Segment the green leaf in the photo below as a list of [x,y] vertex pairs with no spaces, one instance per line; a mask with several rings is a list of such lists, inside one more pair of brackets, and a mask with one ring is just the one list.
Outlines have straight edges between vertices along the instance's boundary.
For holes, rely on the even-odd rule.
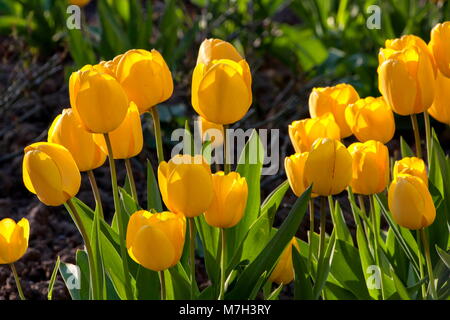
[[294,300],[313,300],[313,289],[310,277],[309,278],[308,271],[307,262],[305,258],[301,256],[297,249],[298,248],[293,247],[292,254],[294,270],[295,274],[294,279]]
[[400,137],[400,143],[402,158],[407,157],[414,157],[415,155],[411,148],[410,147],[406,142],[403,137]]
[[136,277],[136,293],[135,293],[137,300],[159,300],[161,296],[160,293],[160,282],[158,272],[153,271],[145,268],[139,265]]
[[[336,233],[337,239],[342,240],[348,243],[353,246],[353,240],[350,232],[345,221],[343,214],[338,201],[336,201],[334,206],[334,210],[331,210],[331,213],[333,224],[336,229]],[[329,201],[333,201],[332,197]]]
[[396,290],[401,299],[406,300],[411,300],[408,291],[405,287],[402,282],[396,274],[394,269],[391,266],[391,275],[393,279]]
[[147,162],[147,209],[150,210],[154,209],[158,212],[164,211],[163,210],[161,196],[159,191],[159,187],[155,177],[151,163],[148,159]]
[[269,218],[270,224],[272,226],[275,214],[279,206],[284,198],[285,194],[289,188],[289,183],[286,179],[285,181],[272,191],[263,202],[261,206],[261,216],[267,214]]
[[436,245],[436,250],[439,256],[443,262],[446,266],[446,267],[450,269],[450,254],[446,252]]
[[[366,237],[363,231],[361,226],[357,226],[357,242],[359,255],[361,263],[361,269],[365,279],[365,285],[369,281],[372,274],[369,272],[367,272],[369,267],[375,265],[375,260],[370,252]],[[375,289],[371,289],[366,286],[371,297],[377,300],[381,300],[381,290]]]
[[282,284],[280,284],[267,298],[266,300],[277,300],[280,293],[283,288],[284,285]]
[[48,300],[52,300],[52,296],[53,292],[54,284],[56,280],[56,279],[60,264],[60,257],[58,256],[49,282],[48,288],[48,292],[47,296]]
[[334,250],[336,243],[336,234],[334,229],[328,241],[328,244],[325,253],[324,257],[323,264],[318,266],[317,275],[315,283],[313,289],[313,296],[314,300],[318,299],[327,280],[332,264],[334,256]]

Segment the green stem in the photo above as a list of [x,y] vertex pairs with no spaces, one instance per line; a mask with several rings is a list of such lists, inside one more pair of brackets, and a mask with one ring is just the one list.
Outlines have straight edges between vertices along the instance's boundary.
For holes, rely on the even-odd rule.
[[26,300],[25,296],[24,296],[20,282],[20,279],[17,273],[17,271],[13,262],[12,264],[11,262],[10,267],[11,269],[15,280],[19,295],[19,296],[21,300]]
[[160,121],[159,114],[157,110],[157,106],[153,106],[150,110],[153,120],[155,138],[156,140],[157,153],[158,161],[160,164],[164,160],[164,156],[162,140],[161,133]]
[[309,241],[309,249],[308,258],[309,268],[312,275],[313,272],[312,251],[313,236],[315,227],[315,221],[314,204],[314,200],[312,197],[309,201],[309,208],[310,222]]
[[131,162],[129,158],[127,158],[126,160],[125,158],[125,163],[127,174],[128,179],[131,189],[133,199],[138,206],[139,206],[139,204],[136,186],[133,174]]
[[[423,278],[424,280],[425,275],[424,274],[423,262],[422,249],[422,243],[420,230],[416,230],[417,243],[418,247],[419,270],[419,272],[421,281]],[[426,288],[425,283],[422,283],[421,285],[422,299],[426,299]]]
[[373,242],[374,247],[374,251],[375,261],[378,268],[379,269],[381,286],[382,299],[385,300],[385,294],[383,277],[383,273],[381,267],[379,256],[378,247],[379,249],[378,237],[379,233],[377,231],[377,219],[374,204],[374,200],[373,195],[369,195],[370,203],[370,210],[372,222],[372,228],[373,236],[374,244]]
[[430,166],[431,158],[431,134],[430,119],[429,115],[427,111],[424,111],[424,118],[426,135],[426,139],[427,157],[427,162],[428,166]]
[[228,137],[227,130],[229,127],[229,125],[224,125],[224,139],[223,143],[224,149],[224,157],[223,155],[224,161],[224,173],[227,174],[231,171],[231,167],[230,160],[228,155],[229,151],[229,141]]
[[224,228],[220,228],[220,234],[221,238],[220,243],[221,244],[220,251],[220,289],[219,296],[218,300],[224,300],[225,288],[225,257],[226,241],[225,230]]
[[72,213],[72,217],[75,223],[81,234],[84,241],[88,257],[88,261],[90,273],[90,277],[92,286],[92,296],[94,300],[100,300],[100,295],[99,297],[100,292],[98,279],[98,275],[94,261],[94,257],[91,243],[86,230],[78,213],[78,212],[71,199],[66,202]]
[[416,114],[411,114],[411,120],[414,133],[416,148],[416,155],[418,158],[422,158],[422,154],[421,143],[419,128]]
[[104,136],[106,144],[108,151],[108,156],[110,168],[114,202],[115,210],[118,218],[119,240],[120,248],[124,275],[126,296],[128,300],[133,300],[133,295],[131,287],[131,281],[129,272],[128,267],[128,258],[125,240],[125,232],[123,223],[124,219],[122,215],[122,212],[119,198],[116,169],[114,160],[112,147],[109,134],[105,132]]
[[325,249],[326,223],[326,198],[325,196],[321,196],[320,211],[320,233],[319,244],[318,265],[317,269],[320,270],[322,265],[325,253]]
[[159,273],[160,278],[161,294],[161,300],[166,300],[166,292],[165,279],[164,270],[161,270]]
[[191,283],[191,300],[194,300],[195,294],[196,281],[195,272],[195,231],[196,233],[195,227],[195,223],[194,218],[188,218],[189,225],[190,241],[190,263],[191,279],[190,277]]
[[104,220],[104,216],[102,204],[101,197],[99,190],[94,174],[92,170],[88,170],[90,171],[87,171],[88,176],[92,190],[96,203],[98,209],[99,215],[102,220]]
[[422,239],[422,244],[424,248],[427,267],[428,271],[429,281],[431,289],[431,295],[434,300],[438,299],[435,283],[433,271],[433,267],[431,262],[431,258],[429,244],[428,237],[425,229],[421,229],[420,231]]

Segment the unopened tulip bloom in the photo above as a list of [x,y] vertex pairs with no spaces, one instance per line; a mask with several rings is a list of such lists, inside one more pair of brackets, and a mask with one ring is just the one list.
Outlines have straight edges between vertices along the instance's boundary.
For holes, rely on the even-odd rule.
[[92,0],[69,0],[69,3],[72,5],[76,5],[80,7],[83,7],[87,5]]
[[355,89],[349,84],[342,83],[335,86],[329,87],[314,88],[309,97],[309,111],[312,118],[318,117],[330,112],[334,115],[336,122],[340,128],[341,138],[349,137],[352,133],[345,119],[345,111],[348,105],[356,102],[359,98],[359,96]]
[[395,162],[393,170],[393,180],[400,174],[407,174],[415,176],[419,178],[423,181],[426,186],[428,186],[428,181],[427,168],[425,162],[421,158],[413,157],[406,157],[402,159]]
[[314,144],[305,163],[305,169],[304,167],[306,185],[312,185],[312,192],[322,196],[334,195],[340,193],[350,184],[352,177],[352,158],[346,147],[338,140],[326,138],[319,138]]
[[155,271],[161,271],[169,268],[177,264],[181,257],[185,239],[186,222],[184,216],[180,214],[175,214],[171,212],[152,213],[142,210],[131,215],[127,229],[126,240],[126,244],[130,257],[137,263],[148,269]]
[[294,270],[292,258],[292,249],[294,245],[299,252],[300,249],[298,243],[295,236],[291,241],[286,247],[283,251],[276,265],[269,278],[269,281],[274,282],[278,284],[282,284],[286,285],[290,283],[294,278]]
[[64,147],[57,144],[45,142],[40,142],[29,145],[24,149],[25,155],[23,161],[23,180],[26,187],[29,191],[37,195],[40,201],[49,206],[57,206],[61,205],[78,193],[81,182],[81,176],[75,161],[69,151]]
[[192,85],[192,105],[196,112],[201,116],[211,122],[221,124],[230,124],[238,121],[244,117],[250,107],[252,100],[252,94],[251,85],[252,79],[250,69],[248,64],[237,52],[230,44],[215,40],[202,45],[199,53],[198,62],[193,72]]
[[212,226],[220,228],[229,228],[235,226],[243,217],[246,206],[248,194],[248,186],[245,178],[240,176],[240,174],[236,172],[230,172],[226,176],[222,170],[212,175],[212,181],[214,192],[214,197],[209,207],[205,212],[205,218],[207,223]]
[[421,178],[408,174],[398,174],[394,179],[389,188],[388,195],[388,202],[389,208],[393,216],[394,221],[401,226],[413,230],[425,228],[433,223],[436,215],[435,207],[432,198],[426,185]]
[[117,66],[119,62],[123,55],[124,54],[119,54],[121,55],[118,55],[111,60],[106,61],[102,61],[98,64],[94,66],[106,73],[110,74],[111,76],[116,77],[116,74]]
[[444,123],[450,126],[450,78],[445,77],[439,70],[436,81],[436,87],[434,100],[432,106],[428,110],[429,114],[435,119],[440,122]]
[[348,147],[348,149],[353,159],[352,172],[352,180],[350,184],[353,192],[357,194],[370,195],[382,192],[387,186],[389,182],[389,153],[387,147],[379,141],[370,140],[363,143],[354,143]]
[[309,152],[315,140],[319,138],[341,139],[340,130],[332,113],[328,113],[318,117],[293,121],[288,128],[290,139],[296,153]]
[[120,125],[126,116],[128,105],[128,98],[121,86],[114,77],[106,73],[100,72],[98,67],[87,65],[70,76],[69,84],[70,102],[73,110],[86,131],[93,133],[107,133],[112,131]]
[[94,141],[94,135],[83,129],[72,109],[71,108],[62,110],[62,113],[55,118],[48,132],[48,142],[62,145],[69,150],[76,163],[79,170],[83,172],[84,171],[92,170],[103,165],[106,159],[106,155]]
[[431,39],[429,45],[429,47],[434,56],[435,62],[441,73],[450,79],[450,45],[449,41],[450,37],[450,21],[446,22],[437,24],[431,31]]
[[21,258],[25,253],[28,247],[28,244],[30,229],[29,223],[27,219],[23,218],[17,223],[13,220],[9,218],[5,218],[0,221],[0,264],[10,264],[15,262]]
[[116,78],[122,86],[127,94],[130,101],[135,102],[140,112],[143,113],[158,104],[170,98],[173,92],[173,82],[171,73],[164,59],[158,51],[154,49],[150,51],[139,49],[132,49],[123,54],[118,63],[116,69]]
[[292,190],[297,197],[300,197],[307,188],[309,186],[305,184],[304,177],[304,170],[306,161],[308,157],[309,152],[304,152],[302,153],[295,153],[295,154],[285,158],[285,169],[289,184]]
[[393,138],[395,131],[395,122],[393,113],[391,109],[386,103],[383,97],[373,98],[375,97],[366,97],[368,98],[361,99],[348,106],[345,113],[347,122],[352,132],[359,141],[364,142],[370,140],[374,140],[379,141],[385,144]]
[[198,155],[193,157],[189,155],[176,155],[168,162],[162,161],[159,166],[158,171],[158,181],[161,194],[164,202],[171,212],[181,213],[190,218],[197,216],[206,211],[212,202],[213,196],[212,174],[210,168],[203,157]]
[[[126,159],[131,158],[139,154],[143,147],[143,136],[140,115],[138,108],[133,102],[131,102],[126,116],[120,127],[109,133],[113,152],[114,159]],[[104,137],[103,135],[95,134],[94,136],[94,140],[103,151],[107,154],[108,152]]]
[[219,147],[223,144],[224,138],[224,129],[223,125],[210,122],[202,117],[200,115],[197,120],[197,121],[199,128],[200,133],[202,138],[202,142],[208,141],[207,140],[207,139],[211,141],[211,144],[213,148]]
[[379,85],[379,89],[386,101],[393,110],[395,112],[401,115],[408,115],[420,113],[426,111],[431,105],[434,98],[436,69],[433,57],[424,41],[418,37],[409,35],[396,39],[386,41],[385,48],[380,49],[378,73],[379,77],[378,81]]

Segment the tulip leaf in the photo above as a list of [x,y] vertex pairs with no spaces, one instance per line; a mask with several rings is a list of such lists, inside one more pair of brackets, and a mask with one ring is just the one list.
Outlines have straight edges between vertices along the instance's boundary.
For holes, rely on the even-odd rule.
[[103,263],[101,246],[100,239],[100,214],[98,206],[94,213],[94,220],[92,226],[90,240],[91,238],[92,255],[93,260],[92,263],[95,267],[95,271],[92,275],[93,284],[97,287],[98,296],[93,299],[103,299],[106,295],[106,289],[104,285],[105,281],[105,277]]
[[273,291],[270,294],[267,298],[266,300],[277,300],[280,293],[284,286],[285,285],[281,284]]
[[[331,210],[331,215],[334,227],[336,228],[336,235],[337,239],[342,240],[348,243],[353,246],[353,240],[349,230],[346,223],[341,209],[338,201],[336,201],[334,206],[333,207],[334,210]],[[330,195],[329,201],[333,202],[333,200],[331,196]]]
[[330,270],[333,260],[334,254],[334,250],[336,243],[336,234],[334,229],[328,241],[325,253],[324,258],[322,265],[318,265],[317,271],[317,275],[315,281],[313,289],[313,295],[314,301],[318,299],[326,283]]
[[402,282],[396,274],[394,269],[391,265],[391,269],[390,271],[395,286],[396,292],[401,299],[406,300],[411,300],[408,291],[405,287]]
[[160,300],[160,282],[159,277],[157,272],[147,269],[144,267],[139,265],[136,277],[136,298],[139,300]]
[[269,220],[270,222],[270,226],[272,226],[275,214],[289,187],[289,183],[286,179],[285,181],[272,191],[263,202],[261,206],[261,211],[260,215],[262,216],[268,214]]
[[295,246],[293,246],[292,255],[294,270],[295,274],[294,279],[294,300],[313,300],[313,288],[310,277],[308,274],[308,270],[306,258],[302,257]]
[[400,143],[402,158],[407,157],[414,157],[415,155],[411,148],[406,142],[403,137],[400,137]]
[[[170,276],[172,280],[173,291],[175,300],[186,300],[190,299],[191,295],[191,289],[190,280],[187,274],[182,265],[179,263],[173,267],[169,269]],[[198,297],[199,293],[197,286],[195,286],[196,290],[195,295]]]
[[386,244],[386,253],[391,265],[395,268],[396,273],[402,282],[406,283],[408,279],[408,274],[410,267],[408,259],[405,254],[397,240],[396,240],[394,232],[390,227],[387,233]]
[[134,213],[140,209],[130,194],[123,188],[119,188],[119,193],[122,204],[122,208],[124,213],[127,215],[123,215],[125,219],[126,223],[125,226],[125,230],[127,225],[129,216],[130,216]]
[[48,288],[47,300],[52,300],[52,296],[53,292],[54,284],[56,280],[60,264],[60,257],[58,254],[54,269],[53,270],[49,283]]
[[357,226],[357,239],[358,251],[361,263],[361,269],[365,279],[364,283],[366,284],[369,293],[372,298],[377,300],[381,300],[381,290],[377,289],[371,289],[368,282],[372,279],[373,274],[371,271],[370,267],[375,265],[375,260],[370,252],[366,237],[363,231],[361,226]]
[[444,263],[446,267],[450,269],[450,254],[442,249],[436,245],[436,250],[443,263]]
[[162,212],[163,210],[161,198],[157,181],[150,161],[148,159],[147,161],[147,209],[149,210],[153,209],[157,211],[158,212]]

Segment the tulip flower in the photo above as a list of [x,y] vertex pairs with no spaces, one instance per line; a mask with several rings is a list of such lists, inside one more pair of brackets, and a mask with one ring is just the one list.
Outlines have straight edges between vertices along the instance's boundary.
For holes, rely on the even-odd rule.
[[401,115],[410,115],[420,113],[426,111],[432,104],[434,97],[436,69],[433,58],[425,42],[418,37],[409,35],[396,39],[386,41],[385,48],[380,49],[378,73],[379,77],[378,81],[379,85],[379,89],[386,101],[395,112]]
[[302,153],[297,153],[285,158],[285,169],[289,184],[292,190],[297,197],[300,197],[307,188],[308,187],[305,183],[304,178],[304,173],[305,163],[308,157],[309,153],[307,151]]
[[202,156],[198,155],[193,157],[189,155],[176,155],[168,162],[162,161],[158,168],[158,181],[161,194],[164,202],[171,212],[181,213],[190,218],[197,216],[206,211],[210,205],[213,199],[213,187],[210,167],[206,162]]
[[307,186],[312,184],[312,192],[322,196],[334,195],[340,193],[350,184],[352,177],[352,158],[346,147],[338,140],[326,138],[320,138],[315,141],[306,161],[304,170],[305,174],[304,178]]
[[61,205],[73,197],[78,193],[81,182],[81,176],[75,161],[69,151],[64,147],[57,144],[45,142],[40,142],[29,145],[24,149],[25,155],[23,161],[23,180],[26,187],[29,191],[37,195],[40,201],[49,206],[57,206]]
[[359,100],[347,107],[345,112],[346,120],[352,132],[359,141],[364,142],[371,140],[379,141],[385,144],[393,138],[395,131],[395,122],[393,113],[391,109],[386,103],[383,97],[373,98],[372,96]]
[[230,124],[239,121],[247,112],[252,102],[252,96],[251,85],[252,79],[250,69],[247,62],[232,48],[231,44],[225,43],[219,40],[208,40],[201,46],[198,58],[198,62],[194,70],[192,80],[192,105],[196,112],[201,116],[211,122],[219,124]]
[[139,49],[132,49],[123,54],[118,63],[116,69],[116,77],[119,83],[121,84],[128,96],[129,100],[135,102],[140,112],[143,113],[158,104],[170,98],[173,92],[173,82],[171,73],[164,59],[158,51],[154,49],[150,51]]
[[212,226],[220,228],[229,228],[235,226],[243,217],[246,206],[248,194],[248,186],[245,178],[240,176],[240,174],[236,172],[230,172],[226,176],[222,170],[212,175],[212,182],[214,193],[213,199],[209,207],[205,212],[205,218],[207,223]]
[[428,110],[429,114],[435,119],[440,122],[444,123],[450,126],[450,103],[449,105],[450,97],[450,78],[446,77],[439,70],[436,81],[436,87],[434,100],[432,106]]
[[169,268],[177,264],[181,257],[185,240],[186,225],[186,221],[183,215],[170,212],[152,213],[142,210],[131,215],[127,228],[126,239],[126,244],[130,257],[137,263],[148,269],[155,271],[161,271]]
[[450,46],[449,42],[450,36],[450,21],[445,22],[437,24],[431,31],[431,39],[429,45],[429,47],[434,57],[437,66],[442,74],[449,78],[450,78]]
[[406,157],[402,159],[395,162],[393,170],[393,180],[400,174],[407,174],[415,176],[419,178],[423,181],[426,186],[428,186],[428,180],[427,169],[425,163],[421,158],[413,157]]
[[103,165],[106,159],[106,154],[97,145],[94,141],[94,135],[83,129],[72,109],[64,109],[61,114],[55,118],[48,132],[48,142],[58,144],[63,146],[69,150],[80,171],[90,171]]
[[394,179],[389,188],[388,195],[388,204],[394,220],[398,224],[403,227],[413,230],[425,228],[433,223],[436,215],[435,207],[432,198],[426,185],[421,178],[408,174],[399,173]]
[[102,70],[102,72],[107,73],[114,77],[116,77],[116,74],[117,66],[120,60],[123,56],[123,54],[119,54],[121,55],[118,55],[111,60],[106,61],[102,61],[98,64],[93,67],[97,67],[100,70]]
[[335,120],[340,129],[341,139],[350,136],[352,132],[347,123],[345,117],[345,111],[348,105],[356,102],[359,98],[359,96],[355,89],[349,84],[342,83],[332,87],[328,87],[314,88],[309,97],[309,111],[312,118],[318,117],[330,112],[334,115]]
[[350,184],[354,193],[366,195],[376,194],[382,192],[387,186],[389,182],[389,153],[387,147],[379,141],[370,140],[363,143],[354,143],[347,148],[353,158],[352,173],[352,180]]
[[[131,102],[125,118],[119,127],[113,131],[109,133],[113,152],[114,159],[126,159],[131,158],[139,154],[143,147],[143,137],[140,114],[135,102]],[[104,136],[100,134],[94,134],[94,142],[101,148],[106,155],[108,152],[105,141]]]
[[294,236],[291,241],[286,247],[283,251],[276,265],[269,278],[269,281],[274,282],[278,284],[282,284],[286,285],[290,283],[294,278],[294,270],[292,258],[292,249],[294,245],[298,251],[300,249],[298,243]]
[[202,117],[200,116],[199,116],[197,121],[199,128],[200,134],[201,132],[202,142],[208,141],[207,140],[207,139],[211,141],[211,144],[214,149],[223,145],[224,137],[224,130],[223,125],[210,122]]
[[15,262],[21,258],[25,253],[28,247],[28,244],[30,229],[29,223],[27,219],[23,218],[17,223],[13,220],[9,218],[5,218],[0,221],[0,264],[11,264]]
[[76,5],[80,7],[83,7],[90,3],[91,0],[69,0],[69,3],[72,5]]
[[296,153],[309,152],[313,144],[316,139],[321,138],[340,139],[341,136],[339,127],[336,122],[332,113],[328,113],[319,117],[313,118],[309,118],[295,121],[291,123],[288,128],[289,132],[289,136]]
[[121,86],[114,77],[106,73],[100,72],[98,67],[88,65],[70,75],[69,86],[70,102],[73,110],[82,125],[84,129],[92,133],[107,133],[112,131],[120,125],[126,116],[128,105],[128,98]]

